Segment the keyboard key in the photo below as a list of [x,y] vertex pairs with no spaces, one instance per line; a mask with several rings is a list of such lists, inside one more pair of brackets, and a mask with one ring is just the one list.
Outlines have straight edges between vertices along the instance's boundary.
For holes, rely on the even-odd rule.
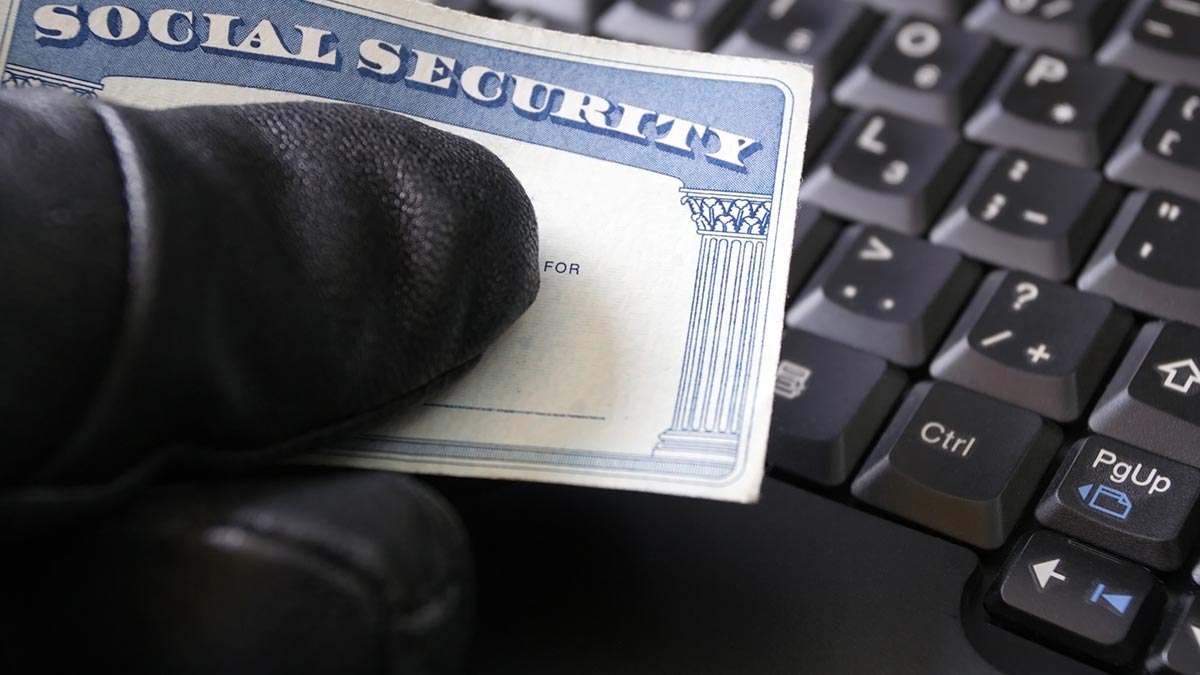
[[1079,417],[1092,397],[1133,323],[1131,315],[1105,298],[1048,282],[1021,273],[997,271],[987,277],[932,364],[931,371],[936,378],[951,381],[1066,423]]
[[1106,167],[1106,173],[1114,180],[1149,189],[1163,189],[1186,195],[1194,195],[1200,182],[1200,90],[1184,87],[1159,86],[1152,94]]
[[596,32],[603,36],[621,40],[686,50],[707,51],[730,28],[738,12],[748,4],[743,0],[618,0],[600,16],[595,25]]
[[808,134],[805,150],[804,165],[804,172],[807,176],[809,168],[815,164],[823,147],[831,135],[845,117],[845,110],[834,105],[823,91],[813,90],[810,106],[810,114]]
[[824,0],[759,0],[742,22],[739,28],[715,50],[719,53],[773,59],[800,60],[813,66],[814,88],[825,91],[840,75],[844,68],[877,24],[878,17],[854,4]]
[[830,486],[840,485],[847,480],[904,387],[905,377],[882,358],[798,331],[785,331],[777,375],[767,463],[781,472]]
[[567,28],[575,32],[589,32],[598,15],[610,4],[613,0],[490,0],[491,4],[503,10],[514,12],[525,12],[532,16],[542,17],[548,21]]
[[789,302],[801,287],[821,257],[841,232],[838,222],[817,208],[802,206],[799,210],[795,223],[792,251],[789,270],[788,297]]
[[1169,571],[1179,568],[1196,535],[1200,519],[1194,509],[1200,492],[1200,471],[1105,437],[1093,436],[1075,443],[1036,510],[1038,521],[1045,526],[1156,569]]
[[1007,43],[1025,47],[1050,49],[1069,56],[1083,58],[1090,56],[1116,18],[1121,7],[1121,0],[983,0],[966,16],[965,23],[970,30],[988,33]]
[[1200,248],[1200,203],[1160,192],[1135,192],[1128,197],[1115,218],[1112,228],[1102,240],[1079,280],[1079,288],[1105,295],[1126,306],[1159,317],[1181,321],[1200,327],[1200,269],[1196,256]]
[[1100,62],[1130,71],[1148,80],[1170,83],[1184,83],[1200,87],[1200,27],[1200,0],[1134,0],[1109,39],[1096,56]]
[[1146,569],[1104,554],[1052,532],[1041,531],[1031,534],[1010,556],[1001,575],[985,599],[987,608],[1016,627],[1086,658],[1112,665],[1127,663],[1146,640],[1154,623],[1152,618],[1163,604],[1163,593],[1156,580]]
[[979,548],[995,549],[1006,540],[1058,447],[1062,436],[1058,427],[1035,414],[950,384],[925,382],[914,386],[851,486],[855,498]]
[[909,234],[922,234],[939,212],[976,154],[954,131],[881,114],[863,112],[853,116],[843,126],[801,188],[800,201],[817,205],[841,217],[881,225]]
[[1200,437],[1200,329],[1176,323],[1157,323],[1144,325],[1088,421],[1092,430],[1192,466],[1200,467],[1200,453],[1197,449],[1197,441]]
[[488,10],[487,3],[482,0],[422,0],[431,4],[467,12],[478,14],[487,14]]
[[1180,599],[1175,610],[1172,614],[1176,619],[1164,623],[1164,631],[1159,639],[1155,641],[1147,667],[1147,672],[1157,675],[1194,675],[1200,672],[1200,605],[1195,594],[1187,594]]
[[876,8],[881,11],[893,14],[915,14],[936,20],[951,21],[958,18],[973,0],[855,0]]
[[1142,87],[1123,73],[1087,62],[1042,52],[1025,51],[1015,57],[980,109],[967,124],[965,134],[973,140],[1019,149],[1078,166],[1096,166],[1105,157],[1140,101]]
[[934,242],[954,247],[973,257],[998,265],[1029,272],[1053,280],[1062,281],[1072,277],[1119,202],[1121,192],[1094,170],[1070,166],[1013,151],[991,150],[981,159],[941,221],[933,230],[930,237]]
[[878,355],[900,365],[912,367],[923,364],[969,294],[979,273],[978,268],[954,251],[872,227],[854,226],[845,231],[787,314],[786,323],[791,328],[811,332]]
[[862,58],[835,90],[835,99],[840,103],[861,108],[883,110],[913,119],[940,125],[958,127],[981,95],[991,77],[1004,62],[1004,50],[991,41],[953,26],[935,24],[919,19],[894,19],[877,36]]
[[526,10],[517,10],[513,11],[502,11],[497,14],[496,18],[511,22],[534,27],[565,32],[574,32],[578,33],[585,32],[587,28],[581,28],[575,25],[565,24],[543,15]]

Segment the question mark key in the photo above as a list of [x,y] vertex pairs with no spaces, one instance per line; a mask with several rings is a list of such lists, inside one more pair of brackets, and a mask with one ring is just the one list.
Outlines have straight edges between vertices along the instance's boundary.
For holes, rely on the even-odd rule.
[[986,277],[931,365],[932,375],[1034,411],[1063,423],[1079,418],[1133,324],[1132,315],[1108,299],[1020,272],[994,271]]

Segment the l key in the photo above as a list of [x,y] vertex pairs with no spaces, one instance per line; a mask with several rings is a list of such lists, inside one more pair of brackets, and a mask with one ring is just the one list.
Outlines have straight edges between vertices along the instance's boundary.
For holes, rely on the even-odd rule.
[[974,157],[974,151],[959,139],[955,131],[875,113],[859,113],[844,124],[817,166],[802,186],[799,201],[814,203],[839,216],[885,226],[909,234],[922,234],[949,197],[955,185]]
[[1172,87],[1163,85],[1157,88],[1151,95],[1106,168],[1106,173],[1114,180],[1149,189],[1165,189],[1184,195],[1194,195],[1200,182],[1200,90],[1184,86]]

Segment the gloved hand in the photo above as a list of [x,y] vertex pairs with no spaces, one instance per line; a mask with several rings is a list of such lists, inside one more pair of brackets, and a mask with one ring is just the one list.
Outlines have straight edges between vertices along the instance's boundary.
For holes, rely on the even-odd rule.
[[[11,92],[0,95],[0,539],[9,551],[0,588],[0,671],[48,672],[77,666],[122,672],[440,673],[453,671],[463,648],[471,601],[467,544],[452,510],[433,492],[410,479],[384,474],[314,471],[228,478],[237,469],[263,466],[404,407],[469,366],[532,302],[538,285],[536,226],[531,204],[511,172],[482,147],[403,117],[367,108],[311,103],[142,111],[58,94]],[[165,474],[177,485],[139,492],[137,487]]]

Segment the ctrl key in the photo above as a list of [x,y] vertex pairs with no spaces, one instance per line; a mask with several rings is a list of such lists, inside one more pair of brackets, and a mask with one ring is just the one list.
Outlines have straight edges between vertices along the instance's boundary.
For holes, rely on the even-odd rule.
[[1052,532],[1038,531],[1015,549],[985,600],[988,610],[1015,629],[1055,643],[1063,649],[1109,665],[1120,665],[1129,662],[1148,637],[1164,599],[1164,594],[1152,574],[1144,568],[1104,554]]

